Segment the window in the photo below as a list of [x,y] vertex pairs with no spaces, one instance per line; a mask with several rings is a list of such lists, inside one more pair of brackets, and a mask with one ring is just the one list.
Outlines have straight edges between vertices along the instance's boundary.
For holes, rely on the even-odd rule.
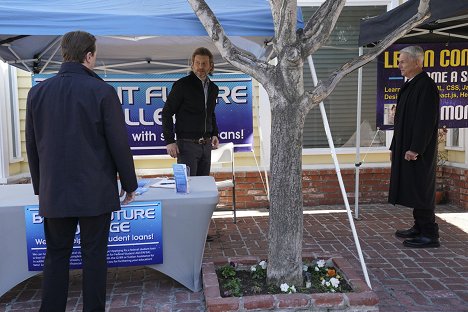
[[[387,11],[387,6],[376,6],[344,7],[335,28],[326,45],[316,52],[313,57],[319,81],[326,78],[343,64],[359,55],[358,40],[360,18],[379,15]],[[340,82],[332,93],[324,102],[335,146],[340,147],[355,147],[358,74],[357,70],[340,81]],[[376,83],[377,71],[376,60],[363,67],[362,76],[361,142],[362,147],[371,147],[385,146],[385,132],[376,130]],[[328,147],[328,144],[318,106],[310,111],[306,119],[304,131],[304,148],[319,148]],[[310,90],[313,85],[309,67],[306,63],[304,67],[304,80],[305,88]],[[308,19],[317,8],[313,7],[302,7],[304,22]]]
[[0,61],[0,110],[2,114],[1,123],[2,121],[3,126],[0,130],[0,135],[2,136],[1,145],[3,155],[9,155],[4,159],[9,162],[13,162],[21,160],[21,148],[20,127],[19,112],[17,79],[16,68],[8,65]]
[[462,151],[464,150],[464,146],[463,141],[464,143],[464,137],[465,133],[464,129],[456,128],[451,128],[453,129],[448,129],[447,133],[446,148],[452,150],[458,150]]

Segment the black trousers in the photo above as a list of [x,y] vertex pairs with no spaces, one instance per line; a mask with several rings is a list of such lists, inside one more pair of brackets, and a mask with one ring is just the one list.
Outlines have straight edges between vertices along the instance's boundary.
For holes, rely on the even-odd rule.
[[212,151],[211,141],[204,144],[200,144],[184,140],[178,140],[177,145],[179,150],[179,154],[177,158],[177,163],[187,165],[190,169],[190,176],[207,176],[210,174],[211,160],[211,149]]
[[435,209],[419,209],[413,208],[413,215],[415,222],[414,228],[418,230],[422,236],[434,239],[439,239],[439,229],[438,225],[435,221]]
[[102,215],[93,217],[51,218],[44,218],[44,229],[47,247],[43,275],[41,312],[65,312],[68,294],[69,274],[69,266],[77,224],[79,223],[80,227],[82,266],[83,277],[82,281],[83,299],[83,311],[90,312],[105,311],[107,270],[107,246],[111,216],[111,212]]

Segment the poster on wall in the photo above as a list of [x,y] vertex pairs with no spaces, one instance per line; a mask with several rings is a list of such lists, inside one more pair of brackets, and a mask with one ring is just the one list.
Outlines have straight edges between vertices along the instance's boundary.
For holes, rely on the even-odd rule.
[[[100,76],[107,82],[115,88],[122,104],[127,128],[129,142],[133,155],[166,155],[166,145],[162,132],[162,110],[173,83],[186,75],[180,74],[122,75]],[[252,151],[253,147],[252,85],[252,78],[244,74],[215,74],[209,77],[219,88],[216,108],[215,112],[218,125],[220,143],[234,142],[235,151]],[[34,85],[52,76],[51,74],[37,74],[32,77]]]
[[[160,201],[154,202],[137,202],[122,206],[121,210],[113,212],[110,227],[110,232],[108,240],[108,246],[107,259],[108,267],[123,267],[156,264],[163,263],[162,211]],[[27,247],[28,267],[29,271],[42,271],[46,252],[46,241],[43,229],[43,219],[39,214],[39,205],[30,205],[24,207],[25,217]],[[78,226],[75,236],[73,250],[70,261],[70,269],[78,269],[82,267],[80,240],[80,230]]]
[[[447,44],[443,43],[417,44],[425,50],[424,69],[435,82],[439,90],[440,96],[440,116],[439,127],[456,128],[464,128],[468,127],[468,43],[460,43],[452,42]],[[390,47],[378,57],[377,82],[377,111],[376,126],[382,130],[389,130],[393,129],[394,116],[397,103],[397,96],[399,91],[405,80],[398,68],[398,63],[399,51],[410,44],[395,44]]]

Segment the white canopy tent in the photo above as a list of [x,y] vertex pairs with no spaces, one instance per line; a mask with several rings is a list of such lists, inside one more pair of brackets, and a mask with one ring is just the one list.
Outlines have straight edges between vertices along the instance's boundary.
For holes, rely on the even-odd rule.
[[[96,1],[51,0],[39,5],[34,1],[3,0],[0,4],[0,58],[9,64],[34,73],[45,73],[58,71],[61,61],[59,47],[61,35],[69,31],[78,30],[87,31],[97,36],[98,56],[98,70],[116,73],[136,73],[173,72],[186,71],[189,56],[194,49],[200,46],[209,47],[214,53],[217,70],[233,71],[232,67],[224,63],[189,4],[184,0],[127,1],[119,0],[106,4]],[[241,48],[262,59],[269,57],[271,49],[265,44],[274,36],[272,17],[268,2],[263,0],[238,1],[218,0],[208,0],[207,2],[215,13],[233,42]]]

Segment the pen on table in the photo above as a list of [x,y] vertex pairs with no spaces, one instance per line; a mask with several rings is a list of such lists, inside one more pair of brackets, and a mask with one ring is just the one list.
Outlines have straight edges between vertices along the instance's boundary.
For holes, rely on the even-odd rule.
[[174,182],[163,182],[159,184],[164,185],[174,184]]

